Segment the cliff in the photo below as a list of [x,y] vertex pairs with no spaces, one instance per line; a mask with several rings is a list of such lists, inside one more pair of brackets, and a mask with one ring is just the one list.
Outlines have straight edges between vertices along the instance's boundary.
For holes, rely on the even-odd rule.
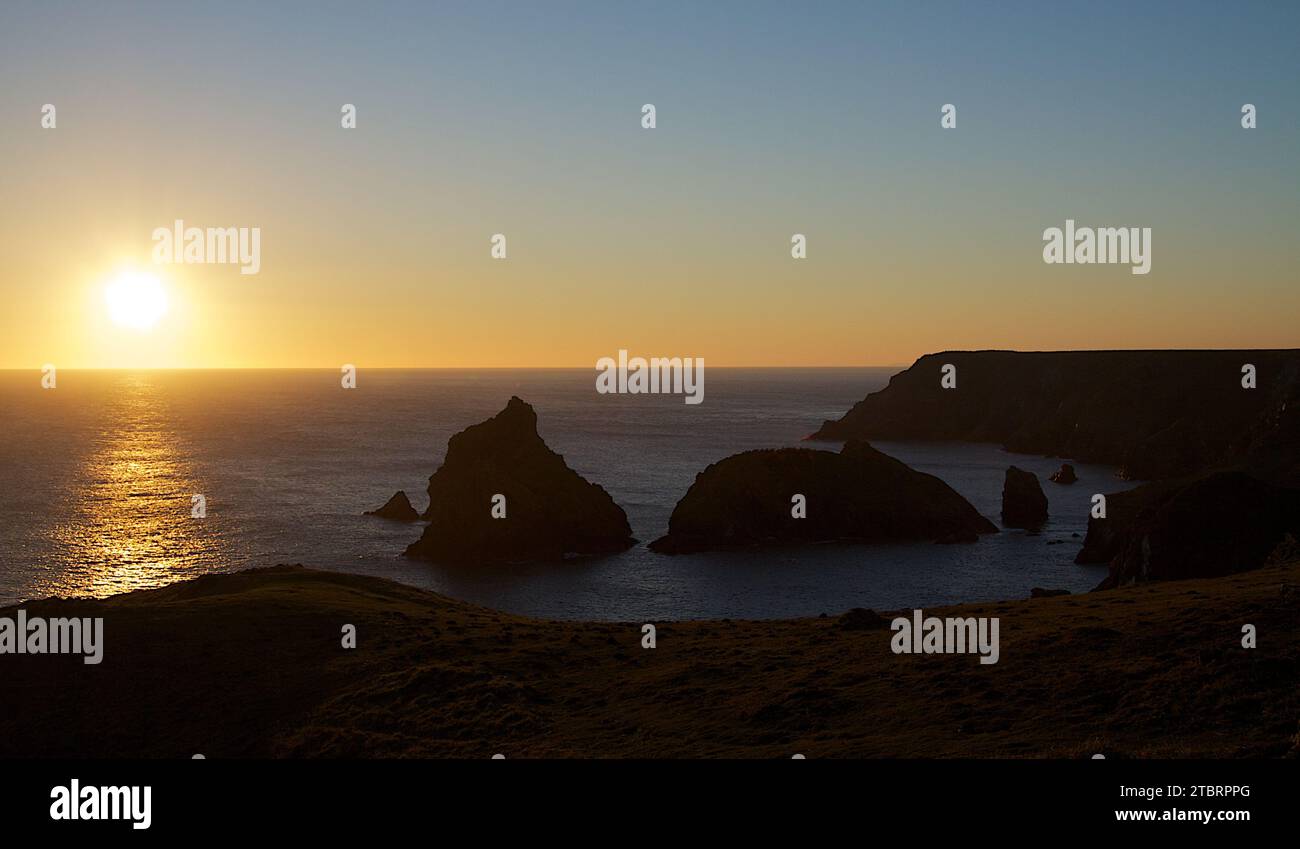
[[[1295,474],[1300,451],[1293,438],[1278,439],[1277,429],[1283,418],[1295,418],[1300,392],[1300,350],[1083,351],[1063,352],[957,351],[926,355],[892,379],[885,389],[867,396],[838,421],[826,422],[810,439],[837,441],[851,439],[993,441],[1014,452],[1052,456],[1117,466],[1129,478],[1154,479],[1187,474],[1267,448],[1286,458],[1286,474]],[[956,388],[942,389],[940,368],[947,363],[956,367]],[[1242,389],[1242,365],[1255,365],[1257,389]]]
[[1146,499],[1118,538],[1108,577],[1101,588],[1160,580],[1219,577],[1260,568],[1289,535],[1300,536],[1300,491],[1278,487],[1238,471],[1211,473],[1178,487],[1153,493],[1156,497]]
[[[837,422],[828,422],[811,438],[992,441],[1014,452],[1058,456],[1118,466],[1123,476],[1154,481],[1131,491],[1107,495],[1107,519],[1092,519],[1077,563],[1109,562],[1110,574],[1103,586],[1229,574],[1259,568],[1281,536],[1300,526],[1300,350],[1229,350],[1217,351],[946,352],[924,356],[881,391],[866,397]],[[941,368],[955,365],[956,388],[942,389]],[[1243,365],[1253,365],[1255,388],[1243,388]]]

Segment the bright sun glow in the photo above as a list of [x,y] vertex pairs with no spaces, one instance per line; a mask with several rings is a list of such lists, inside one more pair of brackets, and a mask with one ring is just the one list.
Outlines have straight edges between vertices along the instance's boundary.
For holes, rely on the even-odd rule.
[[168,310],[168,298],[161,281],[154,275],[137,272],[122,272],[108,284],[105,293],[110,318],[117,325],[138,330],[147,330],[155,326]]

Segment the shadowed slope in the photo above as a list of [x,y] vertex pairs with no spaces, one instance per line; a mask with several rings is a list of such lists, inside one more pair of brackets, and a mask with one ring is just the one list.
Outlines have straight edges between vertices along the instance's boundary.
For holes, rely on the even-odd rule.
[[[382,580],[284,567],[223,575],[94,602],[35,602],[23,605],[30,615],[105,616],[104,663],[86,667],[77,656],[3,656],[5,686],[0,689],[0,756],[100,757],[427,756],[741,757],[997,756],[1280,756],[1296,752],[1300,659],[1300,563],[1230,577],[1142,586],[1077,596],[927,609],[928,616],[1001,616],[1001,661],[984,667],[971,655],[893,655],[889,629],[840,627],[835,619],[659,623],[657,649],[642,650],[640,624],[548,622],[502,614]],[[1247,621],[1260,629],[1259,649],[1240,648],[1240,627]],[[340,648],[340,628],[356,625],[358,648]]]

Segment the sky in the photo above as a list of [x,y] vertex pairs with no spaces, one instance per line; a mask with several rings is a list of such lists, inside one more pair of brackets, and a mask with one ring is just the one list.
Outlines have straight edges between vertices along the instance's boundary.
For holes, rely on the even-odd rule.
[[[942,349],[1300,347],[1300,49],[1300,3],[733,2],[207,3],[3,3],[0,19],[0,368],[81,367],[588,367],[623,348],[643,356],[695,356],[714,366],[898,365]],[[1151,273],[1133,276],[1126,265],[1045,265],[1042,232],[1069,219],[1090,227],[1151,227]],[[242,276],[235,265],[153,264],[151,233],[179,218],[192,227],[260,227],[260,273]],[[167,296],[167,313],[149,330],[115,324],[104,293],[122,271],[156,274]],[[1257,106],[1257,129],[1240,127],[1242,104]],[[807,259],[790,257],[794,233],[807,236]],[[942,105],[956,106],[957,128],[940,127]],[[490,239],[505,234],[507,258],[492,259]],[[356,105],[357,127],[340,127],[344,103]],[[656,128],[640,126],[645,103],[656,105]],[[56,106],[56,128],[41,127],[43,105]]]

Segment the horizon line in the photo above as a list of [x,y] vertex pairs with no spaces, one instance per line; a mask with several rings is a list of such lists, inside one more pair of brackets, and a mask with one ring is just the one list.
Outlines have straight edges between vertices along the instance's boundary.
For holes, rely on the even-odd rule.
[[[475,365],[441,366],[417,365],[390,365],[368,366],[351,363],[326,365],[186,366],[150,366],[136,365],[106,366],[60,365],[48,362],[39,366],[0,367],[0,372],[42,372],[46,364],[65,371],[333,371],[349,364],[359,370],[380,371],[583,371],[600,370],[594,365],[508,365],[497,366]],[[962,348],[936,350],[920,354],[909,362],[847,364],[753,365],[720,364],[711,366],[716,369],[747,370],[819,370],[885,368],[908,368],[927,358],[945,354],[998,353],[1038,354],[1093,353],[1199,353],[1218,352],[1263,353],[1300,352],[1300,347],[1269,347],[1251,348],[1229,347],[1163,348],[1086,348],[1064,349]]]
[[[107,372],[114,371],[338,371],[342,366],[115,366],[56,366],[57,370],[82,372],[101,371]],[[361,371],[594,371],[594,366],[419,366],[366,366],[351,364]],[[912,363],[889,363],[885,364],[780,365],[713,365],[708,368],[736,370],[742,369],[757,370],[791,370],[795,369],[814,370],[882,368],[906,368]],[[0,372],[42,372],[42,366],[32,367],[0,367]]]

